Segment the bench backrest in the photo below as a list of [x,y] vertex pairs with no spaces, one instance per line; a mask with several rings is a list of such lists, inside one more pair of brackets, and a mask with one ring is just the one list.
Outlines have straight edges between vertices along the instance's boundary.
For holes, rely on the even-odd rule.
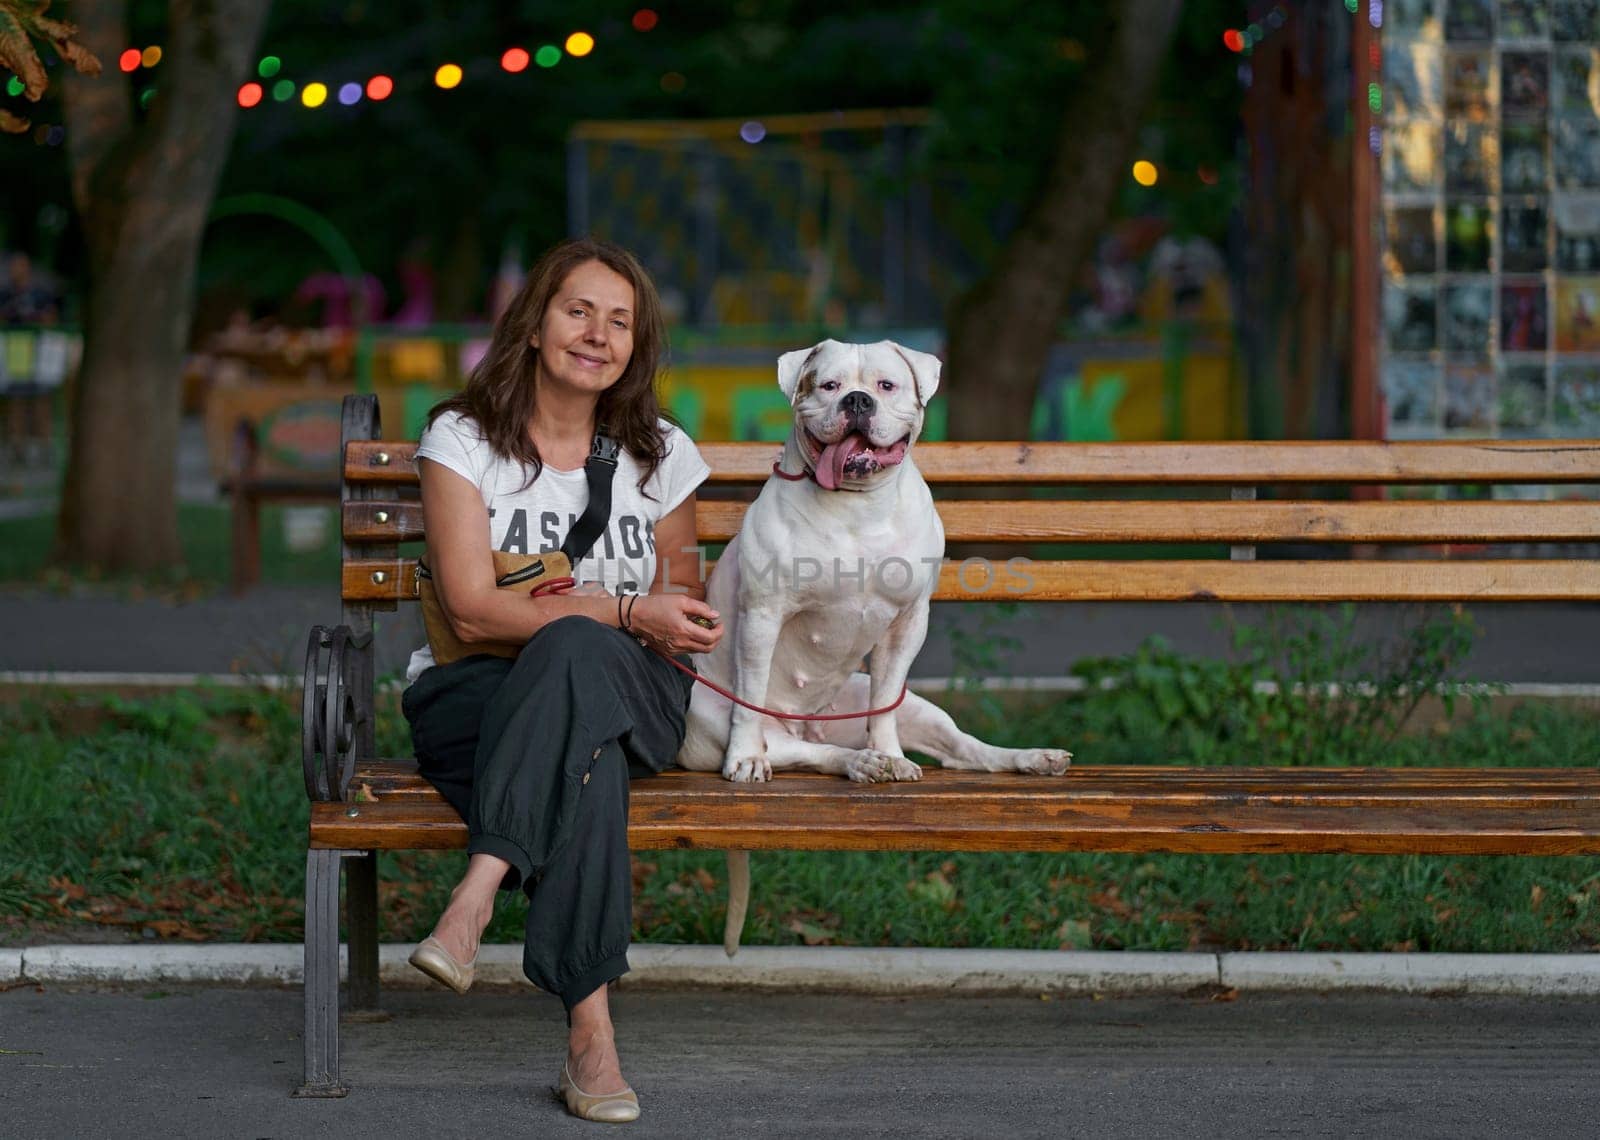
[[208,450],[214,473],[221,479],[246,474],[255,478],[307,478],[320,476],[331,484],[340,467],[343,393],[339,388],[292,383],[252,382],[213,389],[207,398],[206,427]]
[[[1600,600],[1600,440],[1557,441],[1162,443],[922,443],[914,459],[939,498],[955,489],[964,496],[938,502],[949,542],[1003,544],[1022,556],[1043,546],[1057,549],[1023,564],[999,560],[946,561],[935,598],[944,601],[1471,601]],[[395,544],[424,537],[413,442],[374,440],[376,407],[365,429],[347,410],[344,469],[342,590],[346,604],[391,606],[412,596],[415,560],[396,557]],[[698,534],[704,543],[726,542],[737,529],[748,501],[713,496],[757,487],[768,478],[777,449],[772,443],[704,443],[699,448],[713,471],[698,508]],[[1340,497],[1383,486],[1414,488],[1468,487],[1484,496],[1492,486],[1560,485],[1549,498]],[[1086,544],[1212,545],[1212,556],[1121,558],[1070,558],[1064,547]],[[1332,488],[1334,498],[1264,499],[1262,492]],[[1256,558],[1257,547],[1294,543],[1294,558]],[[1126,497],[1132,487],[1186,497]],[[1395,548],[1438,545],[1425,557]]]

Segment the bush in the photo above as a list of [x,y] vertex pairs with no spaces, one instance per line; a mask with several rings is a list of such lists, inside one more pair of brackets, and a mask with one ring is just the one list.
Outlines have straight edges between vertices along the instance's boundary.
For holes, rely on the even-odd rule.
[[[1211,661],[1180,655],[1161,637],[1150,638],[1132,655],[1084,659],[1071,670],[1088,686],[1081,708],[1083,728],[1098,739],[1131,743],[1195,764],[1242,763],[1274,765],[1304,763],[1335,765],[1379,762],[1421,700],[1433,694],[1452,712],[1459,692],[1453,678],[1478,633],[1471,617],[1457,608],[1442,616],[1424,613],[1385,642],[1356,638],[1354,606],[1334,610],[1274,610],[1265,627],[1232,626],[1234,661]],[[1484,701],[1493,687],[1476,686],[1472,699]]]

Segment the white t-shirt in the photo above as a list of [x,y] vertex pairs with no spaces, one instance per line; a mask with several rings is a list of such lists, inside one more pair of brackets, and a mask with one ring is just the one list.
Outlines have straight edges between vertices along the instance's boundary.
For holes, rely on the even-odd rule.
[[[416,458],[437,462],[476,485],[489,515],[491,543],[495,549],[520,553],[556,552],[589,501],[588,482],[585,470],[562,471],[545,464],[538,478],[528,485],[529,468],[497,455],[471,418],[452,412],[441,415],[421,436]],[[660,422],[667,454],[641,492],[638,484],[644,467],[624,449],[612,482],[612,505],[607,527],[573,572],[579,585],[596,583],[614,592],[646,592],[656,574],[655,523],[682,503],[709,474],[709,469],[690,437],[664,420]],[[406,675],[408,684],[435,662],[426,644],[412,655]],[[665,557],[690,559],[696,554],[667,551]]]

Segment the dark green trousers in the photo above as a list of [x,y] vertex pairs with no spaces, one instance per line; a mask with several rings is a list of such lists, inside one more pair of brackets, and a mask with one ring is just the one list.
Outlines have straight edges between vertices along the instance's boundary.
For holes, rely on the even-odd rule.
[[537,987],[560,996],[567,1010],[628,970],[626,952],[631,936],[632,877],[627,842],[628,780],[670,767],[682,742],[692,680],[624,633],[583,616],[553,622],[531,638],[517,658],[472,657],[426,670],[402,696],[420,769],[470,826],[469,853],[492,853],[511,864],[504,888],[521,887],[529,896],[524,955],[524,972]]

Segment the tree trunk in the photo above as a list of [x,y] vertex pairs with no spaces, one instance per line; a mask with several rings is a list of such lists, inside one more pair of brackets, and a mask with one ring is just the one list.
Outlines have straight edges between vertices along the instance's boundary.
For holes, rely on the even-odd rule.
[[[126,76],[110,70],[98,80],[68,75],[64,88],[73,195],[86,234],[88,277],[83,359],[76,384],[67,472],[57,529],[56,559],[118,571],[150,572],[181,566],[175,483],[181,372],[192,320],[196,268],[203,231],[234,129],[237,91],[254,51],[270,0],[172,0],[156,97],[144,122],[134,120]],[[125,4],[118,0],[82,0],[73,6],[85,45],[104,59],[115,59],[127,42]]]
[[987,276],[952,305],[945,369],[949,382],[949,439],[1028,439],[1032,408],[1054,338],[1065,313],[1069,291],[1108,215],[1117,190],[1127,175],[1136,136],[1175,28],[1182,0],[1124,0],[1115,7],[1117,23],[1064,109],[1053,155],[1039,189]]

